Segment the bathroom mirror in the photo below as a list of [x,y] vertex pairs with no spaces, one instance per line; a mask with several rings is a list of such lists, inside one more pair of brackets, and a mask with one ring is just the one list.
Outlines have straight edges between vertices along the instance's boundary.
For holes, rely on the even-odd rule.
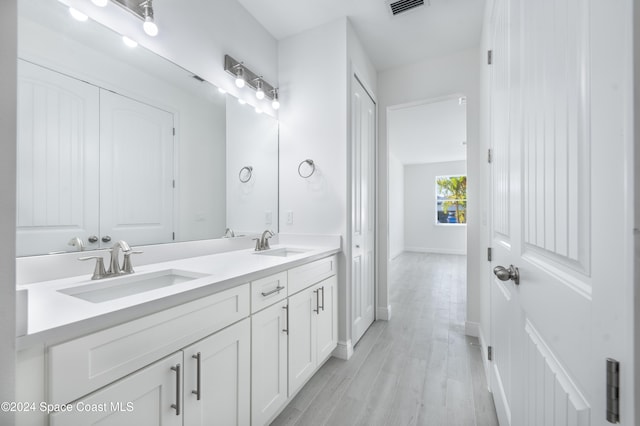
[[21,0],[19,4],[18,75],[17,255],[24,256],[110,247],[117,240],[125,240],[132,246],[224,237],[228,227],[236,237],[278,227],[278,125],[276,119],[219,92],[217,87],[173,63],[140,46],[132,47],[131,41],[90,19],[84,22],[73,20],[66,5],[50,0]]

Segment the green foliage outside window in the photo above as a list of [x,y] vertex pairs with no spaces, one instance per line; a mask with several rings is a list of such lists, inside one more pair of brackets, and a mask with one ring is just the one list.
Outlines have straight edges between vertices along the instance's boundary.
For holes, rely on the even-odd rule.
[[438,176],[436,179],[437,201],[437,223],[455,223],[462,224],[466,223],[467,191],[467,176]]

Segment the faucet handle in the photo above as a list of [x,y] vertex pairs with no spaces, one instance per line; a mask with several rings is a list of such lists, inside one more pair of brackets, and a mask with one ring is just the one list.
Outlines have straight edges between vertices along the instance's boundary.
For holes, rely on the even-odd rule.
[[124,258],[123,263],[122,272],[126,274],[130,274],[135,272],[132,266],[131,257],[132,254],[141,254],[144,252],[142,251],[136,251],[130,250],[124,252]]
[[256,241],[255,251],[261,251],[262,249],[261,242],[261,238],[253,238],[252,240]]
[[102,256],[88,256],[84,257],[81,257],[77,260],[84,261],[95,259],[96,261],[95,268],[91,279],[94,280],[105,278],[107,275],[104,264],[104,260]]

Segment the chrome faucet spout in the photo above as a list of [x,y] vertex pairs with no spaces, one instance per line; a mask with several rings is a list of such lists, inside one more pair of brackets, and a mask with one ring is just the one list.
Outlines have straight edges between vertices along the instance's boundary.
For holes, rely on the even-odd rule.
[[259,242],[261,251],[262,250],[266,250],[270,249],[269,242],[268,240],[275,235],[273,231],[269,230],[265,230],[262,234]]
[[123,269],[120,267],[119,260],[119,255],[120,251],[127,253],[131,251],[130,245],[123,240],[119,240],[114,244],[110,250],[111,255],[109,271],[108,269],[107,274],[110,275],[117,275],[123,273]]
[[68,243],[68,245],[76,247],[77,251],[84,251],[84,244],[82,240],[79,237],[75,236],[77,237],[73,237]]

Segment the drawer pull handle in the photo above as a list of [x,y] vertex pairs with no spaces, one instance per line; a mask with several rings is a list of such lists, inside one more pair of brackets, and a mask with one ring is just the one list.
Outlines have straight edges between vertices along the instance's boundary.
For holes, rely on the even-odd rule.
[[324,313],[325,307],[325,290],[324,286],[321,287],[322,293],[322,304],[321,308]]
[[288,305],[286,305],[282,307],[286,312],[286,329],[285,327],[282,331],[286,333],[288,336],[289,332],[289,314]]
[[196,377],[196,390],[192,390],[192,394],[196,395],[198,401],[201,400],[201,353],[199,352],[191,357],[194,359],[196,359],[197,364]]
[[176,366],[171,366],[171,370],[176,372],[176,403],[171,405],[171,408],[175,409],[177,417],[181,414],[180,397],[181,374],[181,366],[179,362]]
[[279,291],[284,289],[284,286],[278,286],[272,290],[268,292],[263,292],[261,293],[263,297],[266,297],[271,295],[275,293],[279,293]]
[[318,290],[313,290],[316,296],[316,309],[313,309],[314,313],[315,311],[317,315],[319,315],[321,307],[320,305],[320,301],[319,297],[320,289],[316,289]]

